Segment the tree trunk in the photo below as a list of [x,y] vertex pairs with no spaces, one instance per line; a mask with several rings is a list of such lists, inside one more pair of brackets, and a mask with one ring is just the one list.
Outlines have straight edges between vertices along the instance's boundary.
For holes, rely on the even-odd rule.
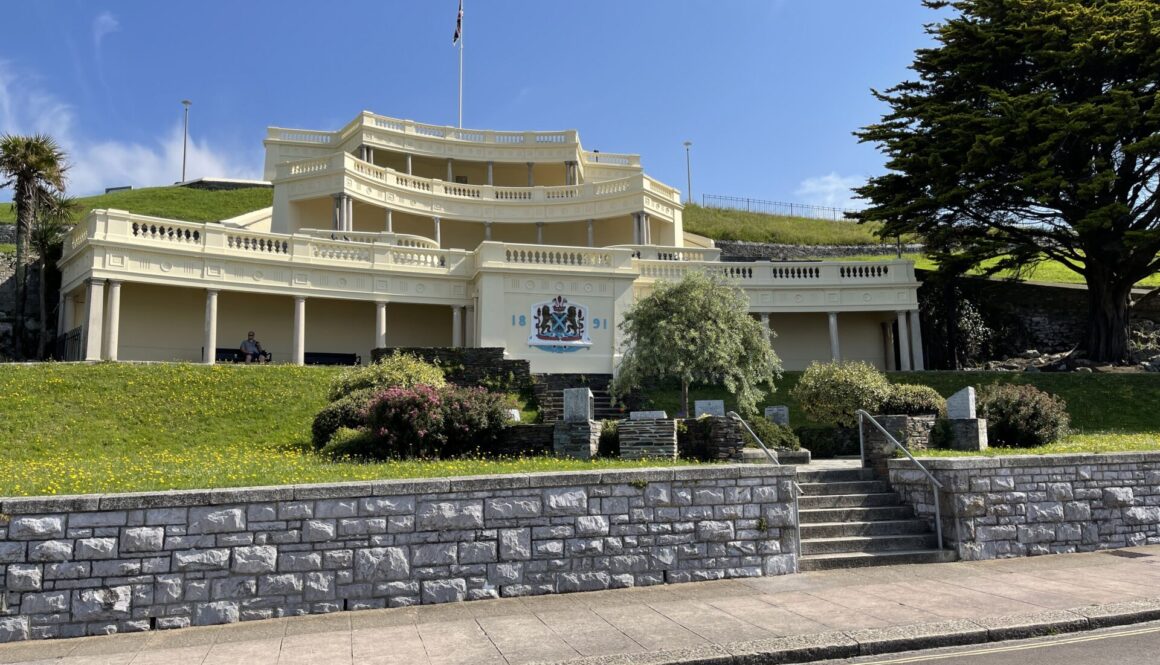
[[1101,272],[1092,271],[1085,276],[1088,288],[1089,310],[1086,345],[1087,356],[1091,360],[1101,362],[1126,362],[1130,360],[1128,347],[1130,298],[1132,283],[1127,280],[1119,280],[1111,279]]
[[687,380],[682,380],[681,387],[681,396],[684,413],[686,418],[694,417],[694,414],[691,414],[689,407],[689,384]]
[[40,326],[36,359],[45,361],[47,348],[49,339],[47,321],[47,281],[46,277],[47,273],[47,258],[42,256],[38,261],[39,285],[38,291],[39,297],[39,320]]
[[35,192],[29,183],[16,182],[16,196],[17,220],[16,229],[16,252],[13,336],[13,354],[15,359],[24,360],[24,346],[27,282],[26,262],[29,250],[30,232],[32,225],[32,217],[35,211]]

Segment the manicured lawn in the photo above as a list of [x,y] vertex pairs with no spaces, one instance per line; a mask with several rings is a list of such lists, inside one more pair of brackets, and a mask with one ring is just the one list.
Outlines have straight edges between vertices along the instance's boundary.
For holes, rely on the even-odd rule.
[[[139,214],[189,221],[206,222],[223,220],[272,205],[272,188],[250,188],[234,190],[213,191],[178,187],[158,187],[123,191],[88,197],[79,198],[80,212],[77,216],[78,220],[93,209],[106,208],[116,208]],[[15,214],[11,203],[0,203],[0,223],[14,224]]]
[[0,474],[0,496],[113,492],[282,484],[411,477],[426,477],[656,465],[608,461],[594,463],[543,458],[366,464],[329,462],[309,450],[310,425],[314,415],[325,403],[326,388],[341,368],[288,366],[65,364],[32,365],[0,365],[0,438],[4,443],[4,473]]
[[[1156,448],[1160,433],[1160,374],[1111,374],[988,372],[888,372],[891,382],[927,384],[946,397],[968,386],[980,387],[994,383],[1028,383],[1066,399],[1074,433],[1059,445],[1078,447],[1067,452],[1083,452],[1085,447],[1102,447],[1107,450],[1136,450]],[[804,418],[798,403],[788,394],[800,377],[801,372],[786,372],[773,395],[767,395],[762,405],[784,404],[789,406],[791,422],[793,426],[812,424]],[[652,405],[673,415],[679,411],[680,395],[677,386],[665,386],[652,392]],[[728,409],[736,408],[731,395],[720,386],[694,386],[690,391],[690,399],[724,399]],[[1005,449],[998,449],[993,454],[1001,454]],[[1031,449],[1018,449],[1019,454]]]
[[715,239],[725,240],[812,245],[876,244],[882,241],[874,234],[881,225],[780,216],[690,205],[684,209],[683,218],[684,230]]

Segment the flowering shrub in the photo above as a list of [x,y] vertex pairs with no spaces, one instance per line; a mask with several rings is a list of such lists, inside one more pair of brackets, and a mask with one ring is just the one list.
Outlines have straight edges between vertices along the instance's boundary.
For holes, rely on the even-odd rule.
[[883,373],[867,362],[851,362],[811,363],[790,394],[800,403],[802,411],[809,419],[818,423],[830,423],[848,427],[856,426],[855,410],[862,409],[875,414],[891,393],[891,386]]
[[443,415],[443,431],[446,440],[442,452],[443,456],[457,456],[477,451],[484,454],[492,453],[500,442],[504,428],[509,420],[507,409],[515,407],[514,400],[505,394],[491,392],[483,388],[473,388],[449,386],[441,391]]
[[368,405],[366,423],[374,442],[371,448],[374,457],[382,458],[439,457],[445,444],[443,398],[437,388],[427,385],[420,385],[413,387],[391,387],[377,394]]
[[325,455],[336,459],[347,458],[365,458],[374,456],[374,439],[366,429],[358,429],[347,427],[340,427],[332,435],[321,452]]
[[350,369],[345,371],[332,382],[328,395],[329,401],[335,401],[360,389],[375,389],[379,390],[395,387],[408,388],[420,385],[442,387],[446,384],[443,371],[435,365],[424,361],[410,354],[397,352],[369,365]]
[[1020,447],[1036,447],[1057,441],[1067,435],[1070,425],[1070,419],[1063,399],[1028,385],[1005,384],[985,386],[981,389],[978,399],[978,416],[987,420],[988,443]]

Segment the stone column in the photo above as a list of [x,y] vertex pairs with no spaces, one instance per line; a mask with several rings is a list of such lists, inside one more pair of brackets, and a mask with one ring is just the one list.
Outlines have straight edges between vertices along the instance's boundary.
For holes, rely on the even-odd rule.
[[108,302],[106,315],[107,323],[103,341],[105,349],[104,358],[111,361],[116,361],[118,357],[119,333],[119,317],[121,286],[122,282],[118,280],[108,280]]
[[912,341],[911,341],[913,352],[913,369],[916,371],[923,371],[925,367],[924,363],[922,335],[919,314],[919,310],[909,310],[909,321]]
[[887,371],[897,369],[894,350],[893,329],[891,322],[883,322],[881,325],[884,347],[885,368]]
[[463,345],[463,307],[456,305],[452,307],[452,348],[461,348]]
[[439,217],[433,217],[434,227],[434,240],[437,245],[441,247],[441,221]]
[[766,312],[761,312],[759,315],[761,325],[764,331],[767,343],[771,341],[771,337],[770,314]]
[[637,213],[633,213],[633,245],[641,245],[641,232],[640,215]]
[[652,245],[650,215],[642,211],[641,216],[641,220],[643,244]]
[[387,321],[386,317],[387,301],[376,301],[375,336],[375,344],[376,348],[385,348],[387,345],[386,337],[387,331]]
[[206,301],[203,343],[203,362],[210,365],[216,364],[217,321],[218,290],[206,289]]
[[305,296],[294,296],[294,314],[292,344],[292,362],[297,365],[304,365],[305,334],[306,302]]
[[829,312],[828,316],[831,357],[832,361],[837,362],[841,360],[841,356],[839,339],[838,316],[838,312]]
[[533,171],[534,163],[532,162],[527,162],[527,181],[528,179],[527,187],[534,187],[534,175]]
[[453,169],[453,162],[452,158],[447,158],[446,167],[447,165],[447,175],[446,182],[450,183],[454,182]]
[[489,242],[492,238],[492,222],[484,222],[484,240]]
[[470,304],[466,306],[465,317],[465,346],[469,348],[473,348],[477,346],[476,337],[476,322],[475,318],[476,314],[474,304]]
[[543,237],[544,222],[536,222],[536,240],[537,244],[544,244]]
[[911,348],[905,311],[898,311],[896,315],[898,326],[899,355],[900,371],[911,371]]
[[344,207],[344,223],[343,230],[348,232],[353,230],[353,197],[344,194],[345,209]]
[[405,170],[408,175],[413,175],[412,160],[412,155],[409,153],[405,155]]
[[594,247],[594,221],[591,219],[587,219],[587,247]]
[[91,278],[86,281],[86,306],[83,336],[83,360],[101,361],[102,339],[104,316],[104,303],[105,299],[104,286],[106,280],[98,278]]
[[363,161],[367,161],[367,147],[364,145],[360,145],[359,148],[358,155],[359,159]]
[[332,228],[340,232],[343,228],[343,218],[345,210],[343,202],[343,194],[336,194],[332,196],[334,200],[333,211],[333,221]]
[[365,161],[370,162],[368,163],[374,164],[374,159],[375,155],[373,147],[367,146],[366,149],[366,156]]
[[493,170],[494,172],[494,162],[489,160],[487,163],[487,177],[486,183],[489,187],[494,185]]
[[385,215],[386,226],[385,229],[387,233],[393,233],[393,213],[391,209],[387,207]]

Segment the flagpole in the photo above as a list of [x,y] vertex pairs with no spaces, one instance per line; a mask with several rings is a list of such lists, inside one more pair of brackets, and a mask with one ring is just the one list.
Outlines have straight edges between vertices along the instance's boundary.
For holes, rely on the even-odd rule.
[[[458,119],[458,128],[462,129],[463,125],[462,121],[463,113],[463,56],[464,42],[462,33],[460,33],[459,42],[459,96]],[[462,0],[459,7],[462,13]]]

